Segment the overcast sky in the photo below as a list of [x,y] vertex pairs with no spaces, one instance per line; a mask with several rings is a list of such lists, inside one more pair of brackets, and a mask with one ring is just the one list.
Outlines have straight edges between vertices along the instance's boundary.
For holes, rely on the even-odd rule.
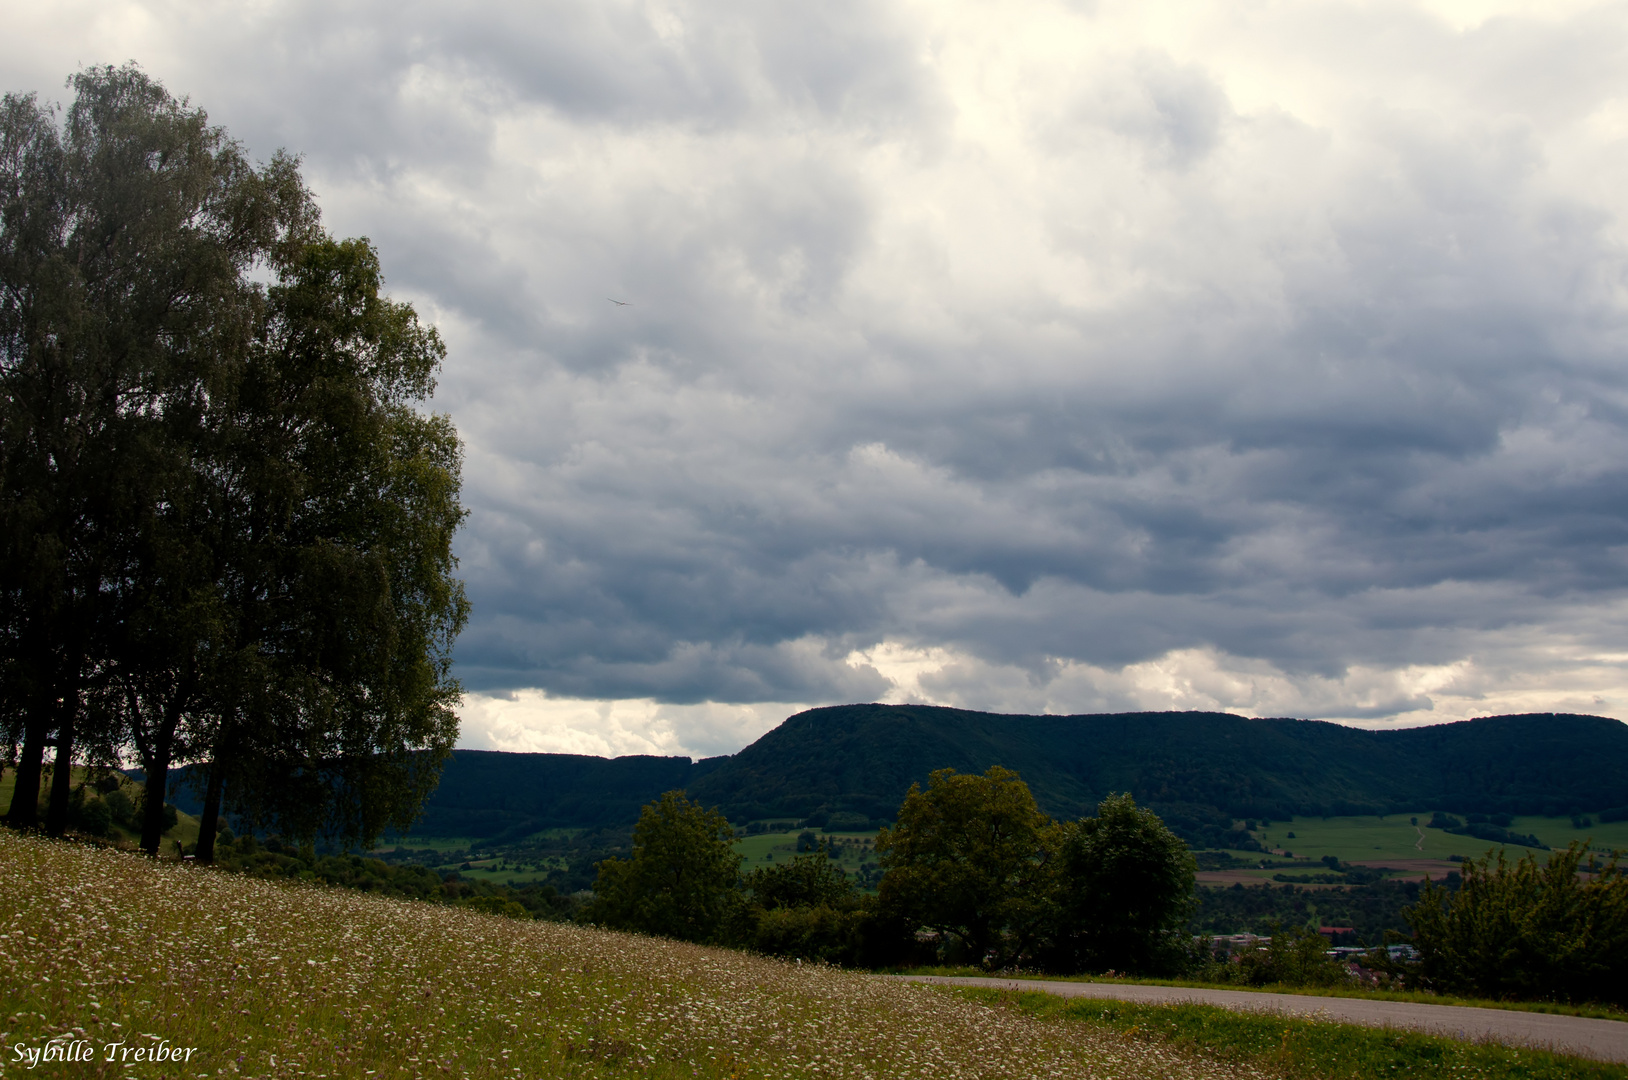
[[63,78],[81,65],[134,60],[265,158],[280,146],[301,154],[331,231],[375,240],[392,290],[440,328],[450,348],[437,399],[465,438],[468,523],[457,542],[474,614],[458,648],[466,746],[596,753],[730,753],[805,706],[884,699],[1035,713],[1194,708],[1392,725],[1551,709],[1628,717],[1628,7],[1619,3],[1002,2],[412,3],[2,2],[1,88],[63,99]]

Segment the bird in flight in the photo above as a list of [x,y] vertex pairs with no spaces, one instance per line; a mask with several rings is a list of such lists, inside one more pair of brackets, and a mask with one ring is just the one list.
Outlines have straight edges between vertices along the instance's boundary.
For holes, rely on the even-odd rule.
[[610,302],[619,306],[631,306],[630,302],[625,302],[617,300],[611,298],[607,298]]

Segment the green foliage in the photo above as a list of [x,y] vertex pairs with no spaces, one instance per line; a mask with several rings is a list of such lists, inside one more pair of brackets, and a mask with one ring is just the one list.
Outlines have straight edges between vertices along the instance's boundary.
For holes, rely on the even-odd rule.
[[514,918],[531,918],[530,913],[520,903],[497,896],[482,896],[463,901],[458,905],[489,914],[494,914]]
[[1023,1015],[1105,1027],[1130,1038],[1162,1044],[1250,1068],[1252,1072],[1294,1080],[1345,1080],[1352,1077],[1423,1078],[1471,1076],[1493,1080],[1628,1080],[1628,1066],[1592,1061],[1545,1051],[1455,1040],[1417,1032],[1342,1024],[1273,1014],[1239,1011],[1204,1005],[1149,1005],[1081,998],[1067,999],[1044,993],[964,989],[959,992],[973,1000],[1006,1007]]
[[444,350],[434,330],[421,325],[411,307],[385,298],[377,255],[365,240],[336,241],[317,234],[289,250],[270,291],[251,355],[225,404],[223,451],[247,494],[239,516],[255,527],[224,541],[244,567],[232,642],[237,665],[211,742],[230,806],[241,815],[294,836],[332,835],[367,847],[386,829],[405,829],[414,819],[456,737],[458,684],[451,676],[451,646],[468,613],[462,587],[452,576],[451,538],[464,514],[458,502],[461,445],[445,417],[420,415],[412,406],[429,395]]
[[444,876],[424,867],[395,865],[356,854],[321,854],[274,837],[261,844],[252,834],[234,838],[222,836],[218,845],[216,865],[223,869],[257,878],[314,881],[363,892],[457,906],[468,906],[494,913],[567,922],[574,917],[578,904],[545,884],[513,889],[491,883],[463,880],[456,873]]
[[859,897],[848,877],[821,846],[812,852],[799,854],[788,861],[753,869],[743,880],[748,905],[740,929],[735,932],[736,942],[760,953],[814,961],[849,964],[862,963],[872,915],[868,899]]
[[822,849],[813,854],[801,854],[788,861],[754,869],[745,876],[744,885],[751,902],[767,910],[801,907],[826,907],[835,908],[851,905],[855,898],[854,889],[846,874],[828,858]]
[[89,836],[101,838],[110,835],[113,817],[110,807],[104,798],[88,798],[85,784],[75,788],[69,804],[68,827]]
[[1505,827],[1512,822],[1508,814],[1491,815],[1471,814],[1466,822],[1451,815],[1437,811],[1426,826],[1453,834],[1468,836],[1494,843],[1529,847],[1547,850],[1548,846],[1533,835],[1516,834]]
[[1194,905],[1195,860],[1185,844],[1151,811],[1137,806],[1130,794],[1114,795],[1099,804],[1097,816],[1058,826],[1052,862],[1058,907],[1049,944],[1042,954],[1050,968],[1063,971],[1114,970],[1151,974],[1178,972],[1186,963],[1186,927]]
[[[1062,820],[1083,815],[1111,793],[1126,790],[1192,845],[1218,849],[1254,843],[1234,826],[1236,819],[1404,812],[1423,806],[1510,813],[1547,813],[1628,804],[1628,728],[1612,719],[1553,714],[1488,718],[1457,724],[1378,732],[1313,721],[1247,718],[1218,713],[1146,713],[1068,716],[1013,716],[917,705],[852,705],[811,710],[792,717],[726,763],[686,785],[692,794],[741,821],[845,812],[884,819],[914,783],[924,783],[932,770],[945,767],[976,775],[995,763],[1022,773],[1042,811]],[[1579,774],[1574,763],[1585,758],[1598,766]]]
[[630,859],[610,858],[599,864],[593,899],[582,915],[586,921],[609,927],[698,942],[721,942],[727,938],[740,911],[741,897],[738,880],[740,858],[733,850],[734,830],[723,815],[690,802],[682,792],[670,791],[645,807],[634,830],[633,849]]
[[[447,418],[419,414],[445,350],[409,307],[382,296],[379,262],[369,243],[327,238],[293,159],[281,154],[255,168],[226,133],[132,65],[80,71],[64,124],[32,97],[6,96],[0,114],[0,610],[0,718],[23,745],[11,815],[18,825],[32,822],[44,744],[56,744],[58,759],[139,757],[148,789],[140,824],[143,848],[155,854],[166,823],[167,772],[188,758],[212,761],[203,845],[206,859],[223,785],[234,808],[304,838],[321,831],[361,843],[411,823],[457,733],[450,649],[468,608],[452,570],[451,537],[459,522],[459,442]],[[66,769],[54,779],[47,828],[62,829],[69,796]]]
[[913,787],[898,811],[897,826],[880,832],[876,844],[883,873],[879,891],[880,913],[906,927],[925,927],[951,942],[940,958],[994,968],[1029,962],[1057,972],[1117,970],[1151,974],[1179,972],[1191,962],[1186,925],[1193,906],[1195,862],[1185,844],[1154,814],[1124,794],[1103,800],[1095,817],[1055,825],[1043,816],[1017,774],[994,766],[983,777],[936,771],[926,791]]
[[1602,865],[1591,855],[1585,865],[1583,844],[1575,842],[1564,851],[1553,852],[1543,866],[1530,853],[1511,866],[1502,852],[1462,864],[1462,886],[1455,894],[1430,884],[1422,891],[1419,904],[1409,910],[1424,977],[1443,990],[1493,998],[1607,1002],[1620,1006],[1628,1004],[1628,985],[1621,977],[1628,968],[1628,881],[1614,856]]
[[864,953],[866,930],[871,914],[859,906],[846,908],[818,905],[752,911],[749,933],[739,944],[766,955],[840,964],[855,964]]
[[982,776],[958,774],[949,768],[934,771],[925,790],[913,784],[899,809],[895,827],[880,832],[875,844],[883,874],[878,894],[882,909],[954,939],[968,962],[998,968],[1029,951],[1049,912],[1050,876],[1040,853],[1048,822],[1017,773],[993,765]]
[[1328,944],[1321,934],[1307,926],[1289,927],[1273,927],[1269,942],[1229,955],[1205,957],[1187,973],[1197,981],[1225,984],[1229,983],[1259,987],[1275,985],[1295,987],[1331,987],[1355,984],[1355,980],[1344,964],[1327,955]]
[[134,803],[122,789],[116,788],[103,796],[102,800],[109,810],[112,820],[126,827],[136,827],[136,809]]

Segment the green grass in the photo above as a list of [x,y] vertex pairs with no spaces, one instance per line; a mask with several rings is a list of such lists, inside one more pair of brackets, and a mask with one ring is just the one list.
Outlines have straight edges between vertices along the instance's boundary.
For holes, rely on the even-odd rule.
[[[796,840],[802,830],[788,832],[756,834],[738,839],[735,844],[735,850],[744,857],[742,872],[758,867],[790,860],[796,856]],[[874,832],[846,832],[827,834],[813,829],[815,837],[822,842],[832,841],[838,853],[837,865],[851,875],[857,872],[863,863],[875,861]]]
[[390,836],[375,850],[380,853],[393,852],[399,850],[426,850],[439,852],[456,851],[460,852],[472,849],[479,849],[480,842],[477,838],[454,837],[438,837]]
[[[1360,987],[1309,987],[1281,984],[1245,986],[1234,983],[1215,983],[1186,979],[1116,978],[1087,975],[1010,974],[999,973],[1001,979],[1160,986],[1285,994],[1315,997],[1355,998],[1412,1003],[1474,1007],[1628,1021],[1628,1012],[1608,1005],[1509,1001],[1471,998],[1417,991],[1371,989]],[[989,977],[992,973],[978,968],[937,966],[889,970],[894,974],[948,977]]]
[[[494,884],[509,884],[521,885],[546,882],[551,872],[551,866],[542,870],[516,869],[514,864],[494,859],[469,863],[470,869],[461,869],[463,863],[451,864],[436,869],[443,870],[456,870],[462,878],[473,881],[483,881]],[[501,861],[508,868],[498,869]],[[538,863],[527,863],[526,866],[534,866]],[[551,863],[558,860],[546,860]]]
[[[179,842],[190,852],[196,844],[200,829],[200,823],[197,817],[178,811],[176,827],[162,834],[161,855],[170,857],[174,852],[174,842]],[[139,847],[140,838],[139,830],[132,830],[113,822],[110,834],[105,840],[117,846],[132,848]],[[9,810],[15,788],[14,770],[7,769],[0,779],[0,816]],[[41,783],[40,822],[43,826],[51,780],[48,773]],[[86,780],[87,768],[72,765],[71,784],[77,786]],[[125,777],[122,786],[127,796],[135,800],[141,786]],[[87,798],[100,798],[93,790],[87,790]]]
[[1065,999],[1045,993],[963,988],[958,991],[972,1001],[1004,1007],[1023,1017],[1054,1020],[1114,1032],[1128,1041],[1160,1044],[1293,1080],[1333,1080],[1347,1078],[1475,1077],[1490,1080],[1628,1080],[1628,1067],[1531,1049],[1460,1041],[1419,1033],[1185,1004],[1148,1005],[1089,999]]
[[[1454,855],[1477,858],[1496,845],[1468,836],[1461,836],[1426,827],[1434,811],[1422,810],[1382,817],[1298,817],[1288,821],[1275,821],[1254,834],[1269,848],[1290,850],[1297,856],[1308,856],[1314,861],[1330,854],[1348,862],[1373,862],[1388,859],[1446,859]],[[1589,840],[1595,847],[1628,849],[1628,822],[1601,824],[1596,820],[1589,829],[1574,830],[1570,818],[1516,817],[1509,830],[1518,834],[1533,834],[1552,847],[1562,848],[1574,840]],[[1513,858],[1533,849],[1511,846],[1507,850]],[[1421,850],[1419,831],[1409,822],[1415,816],[1425,837]]]

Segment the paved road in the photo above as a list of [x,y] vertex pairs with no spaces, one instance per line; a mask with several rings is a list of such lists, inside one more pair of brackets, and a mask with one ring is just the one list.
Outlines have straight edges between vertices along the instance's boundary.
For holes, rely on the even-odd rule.
[[1550,1049],[1596,1060],[1628,1063],[1628,1022],[1510,1010],[1256,992],[1142,985],[966,977],[898,976],[919,982],[1048,992],[1066,997],[1091,997],[1142,1003],[1201,1003],[1242,1011],[1266,1011],[1361,1025],[1409,1028],[1471,1041],[1493,1041]]

